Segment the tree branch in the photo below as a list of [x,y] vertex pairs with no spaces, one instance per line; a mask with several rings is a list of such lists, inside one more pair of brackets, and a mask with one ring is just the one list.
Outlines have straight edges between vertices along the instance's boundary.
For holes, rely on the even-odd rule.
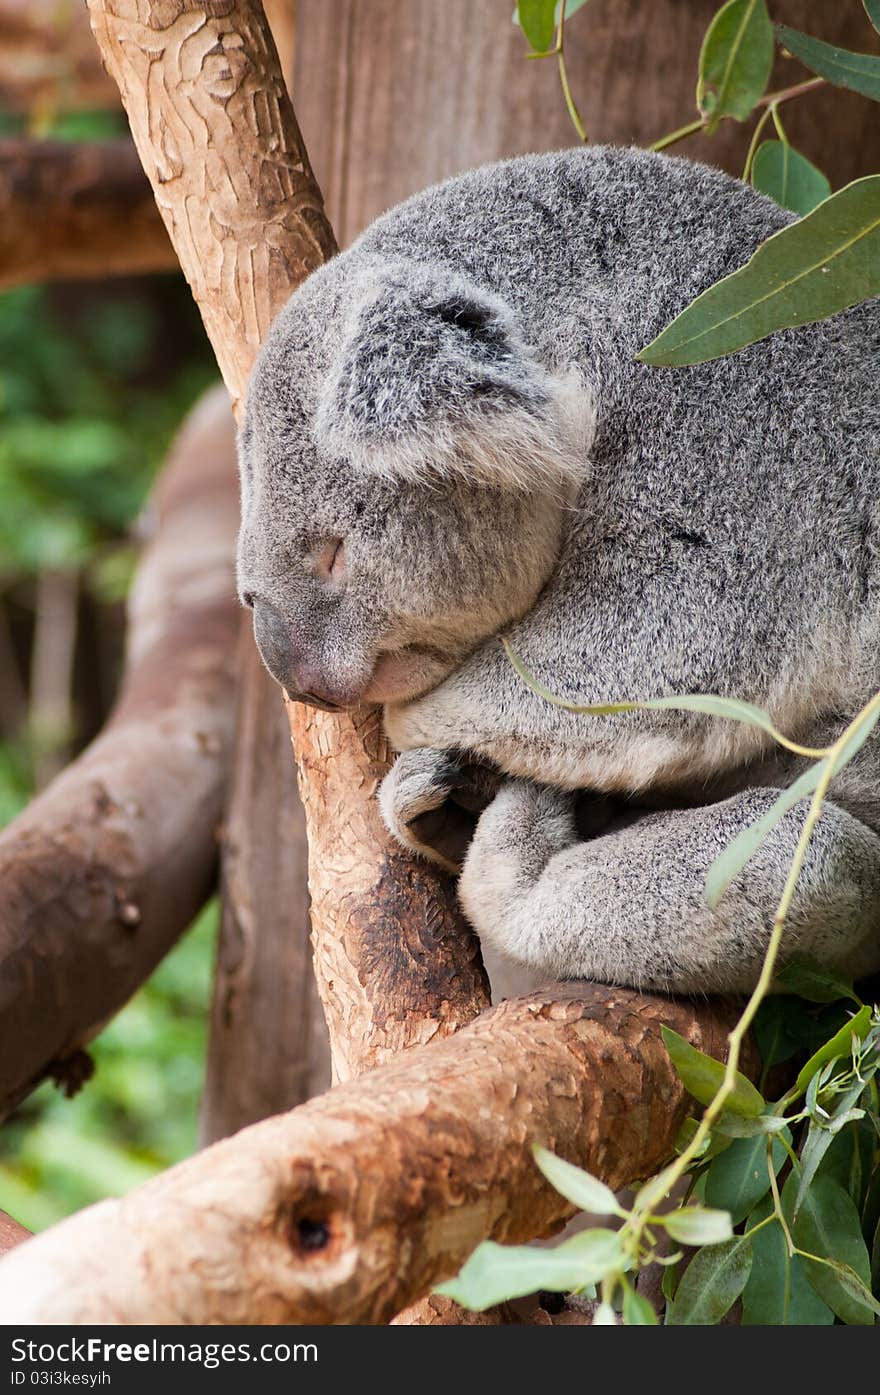
[[129,140],[81,143],[8,138],[0,142],[0,290],[21,283],[173,270],[178,264],[134,148]]
[[702,1049],[719,1056],[735,1012],[644,997],[627,990],[585,985],[504,1002],[452,1037],[413,1051],[282,1116],[256,1125],[173,1168],[120,1201],[104,1201],[43,1234],[0,1262],[0,1311],[10,1323],[383,1323],[453,1273],[482,1238],[519,1242],[557,1230],[573,1209],[548,1185],[533,1163],[529,1145],[540,1141],[619,1188],[647,1175],[666,1159],[689,1104],[660,1037],[660,1023],[667,1022]]
[[0,834],[0,1113],[7,1112],[48,1072],[75,1084],[81,1068],[80,1048],[129,997],[190,922],[210,892],[216,871],[216,839],[231,748],[235,702],[235,645],[239,616],[232,586],[237,513],[232,422],[226,394],[217,388],[197,407],[178,438],[150,501],[158,528],[141,561],[129,607],[129,650],[122,696],[104,731],[78,760]]

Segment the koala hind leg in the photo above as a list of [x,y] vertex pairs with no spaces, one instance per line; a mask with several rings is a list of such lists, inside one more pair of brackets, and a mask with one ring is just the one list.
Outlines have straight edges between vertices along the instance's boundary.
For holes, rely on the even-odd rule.
[[[747,991],[759,974],[776,909],[805,815],[803,807],[792,811],[779,823],[713,911],[704,903],[704,876],[716,856],[745,827],[761,815],[778,796],[778,788],[750,788],[717,804],[651,813],[585,841],[578,838],[574,794],[516,779],[505,784],[480,819],[458,886],[463,906],[479,934],[513,957],[563,978],[584,978],[656,990],[694,993]],[[815,831],[788,918],[784,950],[808,953],[830,967],[859,977],[880,967],[880,837],[843,808],[829,802]]]

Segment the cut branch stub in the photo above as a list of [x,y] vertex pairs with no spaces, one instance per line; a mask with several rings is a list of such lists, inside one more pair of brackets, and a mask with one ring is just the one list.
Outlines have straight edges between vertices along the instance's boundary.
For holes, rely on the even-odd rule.
[[573,1209],[542,1177],[528,1147],[540,1142],[598,1175],[616,1190],[650,1173],[668,1158],[689,1102],[662,1042],[660,1027],[666,1021],[706,1052],[720,1056],[736,1009],[664,1001],[621,989],[587,986],[554,989],[492,1008],[454,1036],[408,1053],[281,1116],[257,1124],[188,1160],[118,1201],[104,1201],[41,1235],[0,1261],[0,1312],[8,1323],[384,1323],[454,1272],[482,1238],[519,1242],[557,1231]]

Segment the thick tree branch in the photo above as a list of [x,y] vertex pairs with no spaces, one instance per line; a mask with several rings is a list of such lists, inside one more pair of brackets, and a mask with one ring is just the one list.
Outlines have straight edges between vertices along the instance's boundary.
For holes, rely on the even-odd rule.
[[585,985],[506,1002],[448,1040],[435,1042],[312,1100],[290,1114],[260,1123],[190,1159],[119,1201],[102,1202],[38,1237],[0,1262],[0,1313],[11,1323],[384,1323],[453,1272],[484,1236],[510,1243],[552,1233],[572,1212],[567,1203],[548,1186],[532,1161],[529,1145],[537,1141],[584,1165],[617,1189],[649,1173],[667,1158],[688,1103],[660,1038],[663,1021],[712,1054],[723,1054],[724,1031],[736,1013],[643,997],[627,990]]
[[22,1226],[4,1211],[0,1211],[0,1256],[12,1249],[31,1237],[31,1233]]
[[[235,403],[241,400],[254,356],[272,319],[297,284],[336,250],[284,84],[270,33],[260,5],[234,0],[211,12],[192,0],[179,0],[172,9],[153,0],[88,0],[93,27],[108,69],[117,81],[139,152]],[[453,1030],[487,1003],[487,993],[475,943],[458,914],[448,880],[392,849],[372,798],[389,755],[373,711],[342,718],[296,710],[291,719],[309,832],[313,927],[319,979],[338,1076],[344,1076],[402,1047]]]
[[172,270],[177,268],[177,261],[134,148],[129,140],[75,144],[69,142],[12,139],[0,140],[0,290],[22,283]]
[[235,647],[239,618],[233,587],[234,545],[238,514],[234,470],[234,439],[227,395],[218,387],[195,410],[178,439],[151,499],[156,531],[142,559],[130,602],[129,650],[123,692],[108,725],[87,751],[0,835],[0,1113],[6,1112],[48,1072],[75,1084],[82,1066],[80,1048],[138,987],[203,904],[216,874],[216,840],[230,755],[235,705]]

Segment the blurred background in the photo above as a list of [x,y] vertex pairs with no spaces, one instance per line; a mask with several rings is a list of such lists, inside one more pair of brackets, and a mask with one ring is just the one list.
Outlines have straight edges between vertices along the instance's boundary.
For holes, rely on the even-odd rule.
[[[109,151],[125,237],[140,237],[150,215],[115,89],[103,74],[80,0],[0,0],[0,237],[0,827],[8,822],[101,729],[116,692],[123,654],[125,597],[136,557],[144,500],[177,424],[217,371],[185,284],[175,273],[65,280],[66,232],[59,223],[52,282],[40,285],[39,265],[22,283],[3,290],[3,250],[14,241],[18,263],[32,230],[8,217],[43,148],[62,175],[71,174],[70,208]],[[436,179],[499,156],[574,143],[553,62],[527,62],[524,35],[511,23],[512,0],[415,0],[266,0],[308,149],[342,245],[384,208]],[[45,1082],[0,1130],[0,1206],[35,1230],[104,1195],[121,1193],[195,1148],[218,910],[213,900],[151,979],[92,1044],[95,1075],[72,1101]],[[589,0],[566,33],[571,82],[592,139],[647,143],[693,118],[697,54],[718,0]],[[818,93],[786,117],[794,143],[824,168],[834,187],[877,167],[878,143],[870,102]],[[857,0],[821,7],[804,0],[777,0],[773,16],[854,48],[876,47]],[[677,151],[740,172],[749,133],[729,121],[712,141],[702,136]],[[773,86],[807,76],[790,61]],[[141,263],[168,265],[153,248]]]

